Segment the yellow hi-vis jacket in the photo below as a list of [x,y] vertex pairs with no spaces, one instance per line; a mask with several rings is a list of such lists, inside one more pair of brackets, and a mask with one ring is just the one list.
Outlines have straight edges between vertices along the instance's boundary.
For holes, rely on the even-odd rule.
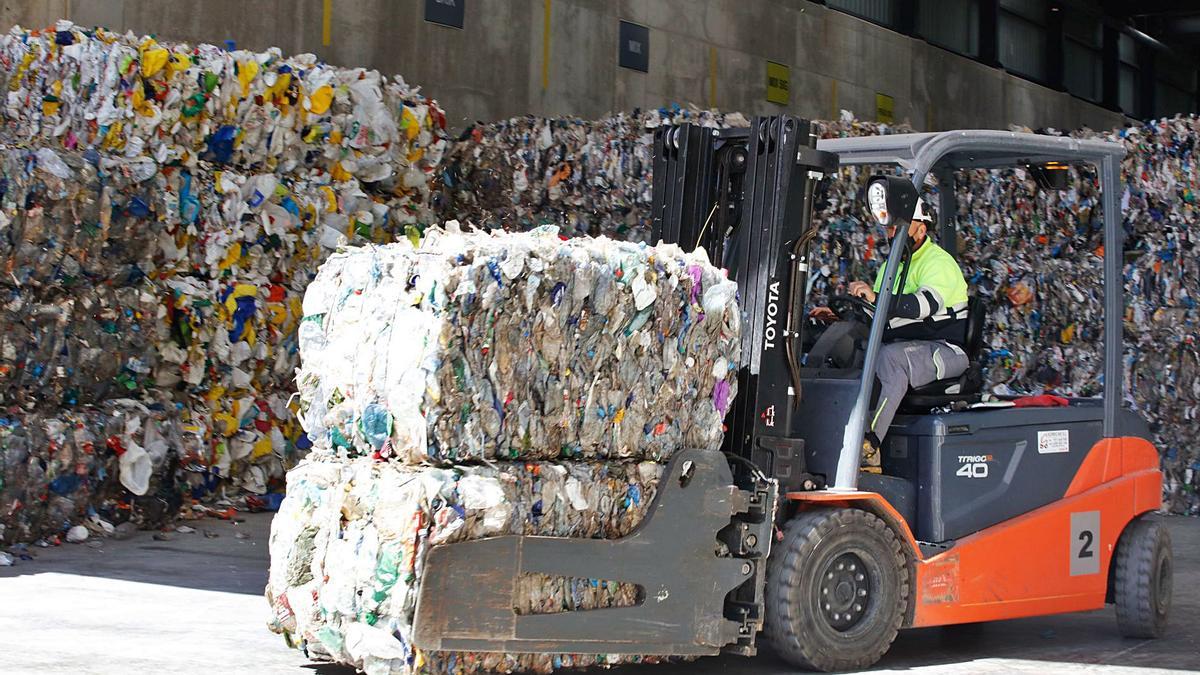
[[[911,266],[906,277],[903,263],[896,276],[892,307],[885,340],[943,340],[962,345],[968,297],[968,287],[962,272],[954,258],[926,236],[924,243],[911,255]],[[886,268],[885,264],[879,269],[874,286],[875,293],[880,293]],[[903,277],[904,288],[899,287]]]

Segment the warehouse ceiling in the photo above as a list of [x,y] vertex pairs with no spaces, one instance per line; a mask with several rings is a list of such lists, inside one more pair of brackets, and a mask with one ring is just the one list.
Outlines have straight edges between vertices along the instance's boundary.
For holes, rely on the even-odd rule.
[[1134,28],[1160,42],[1169,48],[1181,51],[1180,56],[1196,59],[1200,45],[1200,3],[1175,0],[1140,0],[1134,3],[1123,0],[1105,0],[1100,3],[1106,16],[1117,20],[1123,25]]

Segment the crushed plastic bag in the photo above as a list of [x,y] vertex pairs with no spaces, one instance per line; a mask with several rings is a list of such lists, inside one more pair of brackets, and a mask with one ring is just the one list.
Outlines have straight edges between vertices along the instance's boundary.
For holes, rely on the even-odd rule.
[[131,443],[121,456],[119,462],[121,484],[134,495],[145,495],[149,487],[152,469],[152,462],[149,454],[141,447]]

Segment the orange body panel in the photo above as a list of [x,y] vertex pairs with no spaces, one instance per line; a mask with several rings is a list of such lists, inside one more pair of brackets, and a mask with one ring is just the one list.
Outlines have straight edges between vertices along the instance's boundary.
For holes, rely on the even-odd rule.
[[[909,528],[891,506],[878,493],[788,492],[788,499],[807,504],[855,505],[866,508],[888,521],[909,546],[915,561],[916,580],[910,626],[931,626],[1005,619],[1095,609],[1104,606],[1111,559],[1120,534],[1135,516],[1160,508],[1162,478],[1158,468],[1158,454],[1152,444],[1142,439],[1126,437],[1100,440],[1090,451],[1061,500],[958,540],[953,548],[924,560]],[[1081,544],[1072,537],[1072,514],[1085,514],[1099,518],[1099,530],[1090,547],[1099,557],[1098,571],[1071,575],[1073,559]]]

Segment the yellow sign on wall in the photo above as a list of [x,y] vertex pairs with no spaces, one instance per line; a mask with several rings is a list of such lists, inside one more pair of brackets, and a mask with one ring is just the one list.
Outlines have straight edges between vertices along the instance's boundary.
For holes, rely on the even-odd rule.
[[767,79],[767,101],[774,103],[788,106],[790,99],[790,66],[770,61],[767,61],[766,71]]
[[890,124],[894,122],[894,100],[891,96],[879,93],[876,93],[876,121],[878,122]]

